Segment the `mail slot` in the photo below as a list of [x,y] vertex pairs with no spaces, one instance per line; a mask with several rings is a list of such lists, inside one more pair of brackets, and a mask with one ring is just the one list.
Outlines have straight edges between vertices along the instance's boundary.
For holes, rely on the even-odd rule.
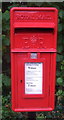
[[12,110],[16,112],[35,111],[50,111],[54,109],[55,97],[55,85],[56,67],[56,53],[57,35],[57,28],[58,12],[56,8],[36,7],[15,7],[11,9],[10,14],[10,33],[11,37],[10,41],[11,45],[11,81],[12,99]]

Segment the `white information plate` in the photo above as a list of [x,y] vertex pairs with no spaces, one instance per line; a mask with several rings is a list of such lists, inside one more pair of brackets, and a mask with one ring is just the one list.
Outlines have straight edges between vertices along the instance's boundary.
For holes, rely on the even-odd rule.
[[29,62],[25,63],[25,94],[42,94],[42,88],[43,74],[42,76],[43,72],[43,63],[39,62]]

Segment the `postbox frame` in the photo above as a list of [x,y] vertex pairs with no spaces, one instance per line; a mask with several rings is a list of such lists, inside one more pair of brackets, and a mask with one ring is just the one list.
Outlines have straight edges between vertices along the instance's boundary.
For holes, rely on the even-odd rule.
[[[39,8],[41,7],[35,7],[37,8],[33,7],[34,8],[28,7],[30,8],[26,7],[22,7],[24,8],[19,7],[18,9],[18,7],[14,7],[13,9],[12,7],[10,14],[10,18],[13,18],[10,20],[11,26],[11,30],[10,34],[11,40],[11,69],[12,67],[11,72],[12,77],[11,75],[11,77],[13,81],[11,82],[12,86],[11,85],[12,95],[12,109],[16,112],[18,112],[25,111],[23,112],[28,111],[50,111],[54,109],[54,104],[55,100],[54,96],[55,90],[55,81],[56,65],[56,49],[57,39],[56,41],[57,37],[57,25],[58,19],[57,21],[58,12],[56,8],[51,8],[53,7],[47,8],[48,7],[43,7]],[[15,83],[14,76],[16,76],[12,74],[14,73],[15,75],[15,72],[14,71],[16,67],[14,68],[14,63],[16,64],[15,60],[14,59],[14,53],[16,57],[16,53],[23,53],[25,52],[29,52],[27,53],[35,52],[40,53],[38,52],[43,53],[41,52],[46,53],[48,53],[49,51],[51,64],[50,66],[50,70],[51,69],[53,69],[53,71],[51,70],[50,73],[51,74],[49,80],[49,84],[50,82],[49,87],[49,106],[46,108],[33,108],[35,109],[31,108],[18,108],[17,109],[15,100],[14,96],[16,96],[17,99],[17,96],[18,98],[17,93],[15,93],[15,89],[14,85],[16,85]],[[19,49],[13,48],[13,43],[14,45],[13,41],[14,35],[14,29],[17,28],[21,28],[22,25],[22,28],[28,28],[26,27],[31,28],[36,28],[34,27],[38,28],[42,28],[43,25],[43,28],[48,28],[52,29],[50,28],[54,29],[55,33],[54,37],[55,41],[55,46],[54,44],[55,48],[46,49],[44,50],[45,49],[38,50],[40,49],[34,49],[36,50],[32,49],[27,50],[29,49],[24,49],[24,50],[20,48]],[[46,11],[44,10],[48,11],[52,10],[50,11],[55,11],[56,21],[55,19],[55,24],[51,24],[51,25],[47,23],[45,26],[45,22],[42,26],[42,24],[40,25],[37,23],[33,26],[32,22],[30,27],[29,22],[26,24],[24,24],[24,27],[21,23],[19,24],[15,24],[13,25],[14,12],[15,10],[18,11]],[[33,59],[35,60],[28,59],[30,60],[24,60],[23,63],[24,66],[24,63],[28,61],[28,62],[32,61],[31,62],[35,61],[34,62],[38,61],[38,62],[42,61],[41,62],[43,61],[39,59],[40,60],[35,59],[37,60]],[[29,98],[36,97],[33,95],[29,95],[27,96],[23,94],[24,98],[26,96],[27,98],[31,97]],[[40,95],[36,95],[37,99],[39,97],[41,97],[41,95],[39,96]],[[45,86],[44,84],[44,88],[45,90]],[[16,88],[17,90],[17,85]],[[17,95],[13,95],[15,94],[16,94]],[[51,80],[52,78],[52,82]],[[43,95],[42,97],[44,97]],[[51,100],[52,98],[52,102]],[[45,92],[44,93],[45,95]]]

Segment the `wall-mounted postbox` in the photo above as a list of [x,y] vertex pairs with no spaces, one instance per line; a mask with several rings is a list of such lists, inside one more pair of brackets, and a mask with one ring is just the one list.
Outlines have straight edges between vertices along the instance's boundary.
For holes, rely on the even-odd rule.
[[32,7],[27,8],[19,7],[14,7],[16,8],[12,8],[10,13],[11,33],[11,67],[12,91],[12,108],[13,110],[18,112],[21,111],[50,111],[54,109],[54,104],[55,84],[56,66],[56,50],[57,32],[57,21],[58,13],[56,8],[46,8]]

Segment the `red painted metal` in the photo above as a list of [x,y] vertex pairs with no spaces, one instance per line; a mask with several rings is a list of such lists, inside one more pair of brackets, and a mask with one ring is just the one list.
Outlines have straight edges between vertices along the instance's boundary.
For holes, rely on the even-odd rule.
[[[10,14],[10,34],[11,40],[10,38],[11,48],[11,81],[12,99],[12,110],[16,111],[14,112],[29,111],[50,111],[54,109],[55,93],[55,84],[56,66],[56,53],[57,35],[57,26],[58,16],[58,12],[56,8],[36,7],[15,7],[11,9]],[[43,63],[42,66],[42,94],[26,94],[25,91],[25,63]],[[31,53],[35,53],[37,54],[37,58],[31,58]]]

